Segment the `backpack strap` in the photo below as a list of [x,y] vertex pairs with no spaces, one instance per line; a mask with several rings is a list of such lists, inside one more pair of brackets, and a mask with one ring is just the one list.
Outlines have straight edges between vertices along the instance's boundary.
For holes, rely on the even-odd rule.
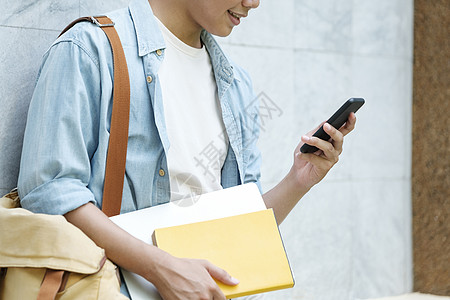
[[103,193],[102,210],[108,217],[120,214],[122,198],[126,159],[128,135],[130,104],[130,86],[128,70],[126,59],[120,39],[114,27],[115,23],[106,16],[95,16],[93,17],[83,17],[74,21],[65,28],[60,35],[64,34],[68,30],[76,24],[83,21],[87,21],[97,25],[104,31],[107,36],[112,49],[113,57],[114,74],[113,97],[113,105],[110,130],[110,135],[107,156],[105,177]]
[[63,276],[65,272],[66,271],[60,270],[55,270],[47,269],[42,283],[37,297],[37,300],[54,300],[56,296],[56,295],[61,289],[61,288],[63,281]]

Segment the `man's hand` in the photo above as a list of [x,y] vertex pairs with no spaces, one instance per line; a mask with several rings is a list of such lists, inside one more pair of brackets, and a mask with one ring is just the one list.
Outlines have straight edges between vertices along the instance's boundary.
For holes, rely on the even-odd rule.
[[180,299],[226,299],[213,278],[228,285],[235,285],[240,282],[233,278],[225,271],[204,260],[183,259],[177,258],[152,245],[147,244],[131,235],[115,224],[99,209],[90,202],[64,215],[66,219],[79,228],[99,246],[105,250],[108,258],[125,269],[142,276],[154,284],[165,300]]
[[226,299],[223,293],[219,288],[214,279],[228,285],[235,285],[240,282],[236,279],[232,278],[226,271],[205,260],[189,259],[177,258],[167,254],[157,267],[158,276],[152,280],[164,300],[176,300],[181,299],[185,300],[204,299],[224,300]]
[[[312,135],[316,130],[310,132],[301,138],[302,142],[296,147],[294,154],[294,163],[291,172],[294,172],[299,186],[309,189],[322,180],[332,167],[338,162],[340,153],[342,153],[344,136],[346,135],[354,129],[356,121],[356,117],[354,113],[351,113],[346,123],[338,130],[326,122],[323,125],[324,131],[331,137],[331,141],[325,141]],[[315,146],[320,149],[314,153],[301,153],[299,150],[303,143]]]
[[[338,130],[328,124],[323,122],[324,130],[330,137],[330,141],[325,141],[312,135],[322,124],[306,135],[301,137],[301,141],[294,151],[294,161],[290,171],[282,181],[272,189],[263,195],[264,202],[268,208],[273,208],[278,224],[281,223],[301,198],[316,184],[322,180],[333,166],[338,162],[339,156],[342,152],[344,136],[351,132],[355,128],[356,120],[355,114],[351,113],[346,123]],[[305,143],[317,147],[319,150],[314,153],[301,153],[300,148]]]

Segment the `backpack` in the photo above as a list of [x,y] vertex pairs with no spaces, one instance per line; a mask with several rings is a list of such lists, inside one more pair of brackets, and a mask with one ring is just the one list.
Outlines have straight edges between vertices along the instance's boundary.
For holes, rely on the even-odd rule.
[[120,293],[120,279],[118,275],[118,267],[106,258],[105,251],[99,247],[79,229],[67,221],[64,216],[58,215],[35,214],[20,207],[17,191],[13,191],[0,199],[0,300],[12,300],[35,299],[41,300],[54,299],[64,300],[77,299],[89,300],[100,299],[114,299],[121,300],[129,299]]

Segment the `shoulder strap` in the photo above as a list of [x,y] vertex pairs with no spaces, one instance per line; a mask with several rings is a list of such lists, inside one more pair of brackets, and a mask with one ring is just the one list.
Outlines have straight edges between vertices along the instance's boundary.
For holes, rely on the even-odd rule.
[[109,144],[108,148],[102,206],[102,210],[108,217],[119,214],[121,206],[126,159],[128,136],[130,101],[130,86],[127,63],[120,39],[114,27],[114,22],[106,16],[96,16],[94,17],[86,17],[80,18],[74,21],[65,28],[60,35],[64,33],[76,24],[83,21],[87,21],[96,24],[104,31],[107,36],[111,46],[113,55],[114,69],[113,102],[113,107],[111,120]]

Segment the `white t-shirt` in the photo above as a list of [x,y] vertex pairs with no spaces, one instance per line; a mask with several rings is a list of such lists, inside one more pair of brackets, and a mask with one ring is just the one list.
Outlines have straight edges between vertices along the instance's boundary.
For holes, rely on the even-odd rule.
[[227,154],[228,140],[222,118],[222,114],[217,93],[217,88],[209,55],[205,47],[198,49],[185,44],[167,29],[162,23],[158,21],[166,43],[165,56],[159,71],[159,77],[163,98],[165,119],[170,145],[167,155],[167,159],[171,190],[171,200],[176,200],[187,197],[221,189],[221,170]]

